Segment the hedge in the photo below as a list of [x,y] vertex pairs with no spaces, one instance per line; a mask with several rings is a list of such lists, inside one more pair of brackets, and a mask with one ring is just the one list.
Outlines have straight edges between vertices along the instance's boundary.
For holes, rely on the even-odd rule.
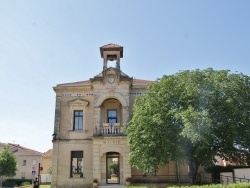
[[27,184],[26,185],[29,183],[30,185],[32,182],[32,180],[30,179],[6,179],[3,183],[3,187],[7,187],[20,186],[23,184]]

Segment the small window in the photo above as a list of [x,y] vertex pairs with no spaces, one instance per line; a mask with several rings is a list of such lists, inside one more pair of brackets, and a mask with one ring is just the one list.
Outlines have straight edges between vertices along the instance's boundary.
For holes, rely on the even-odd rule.
[[83,111],[77,110],[75,111],[74,112],[74,125],[73,130],[83,130]]
[[26,166],[26,160],[23,160],[23,162],[22,166]]
[[22,172],[21,177],[23,179],[25,179],[25,172]]
[[83,177],[83,151],[71,151],[71,167],[70,176],[73,177],[75,173],[76,174],[80,174],[80,177]]
[[108,110],[108,115],[107,113],[108,117],[108,123],[114,125],[114,123],[117,123],[117,110]]

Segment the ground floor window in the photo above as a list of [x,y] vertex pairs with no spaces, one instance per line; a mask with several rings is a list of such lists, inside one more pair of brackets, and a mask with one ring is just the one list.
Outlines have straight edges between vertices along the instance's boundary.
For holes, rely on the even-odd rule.
[[83,151],[71,151],[71,166],[70,177],[73,177],[74,175],[78,175],[79,177],[83,177]]

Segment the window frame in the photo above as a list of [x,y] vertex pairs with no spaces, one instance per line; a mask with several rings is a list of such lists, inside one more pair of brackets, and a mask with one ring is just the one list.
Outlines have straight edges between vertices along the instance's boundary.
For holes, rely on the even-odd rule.
[[[84,167],[84,153],[81,149],[81,151],[71,151],[70,164],[70,177],[73,177],[73,174],[81,174],[80,175],[80,177],[83,177],[84,170],[83,165]],[[76,162],[77,169],[76,167],[75,170],[76,168],[76,172],[74,173],[74,168],[73,170],[74,165],[73,162],[74,164],[74,159],[78,160]],[[81,163],[82,166],[78,165]]]
[[[73,130],[75,131],[79,131],[83,130],[84,124],[84,114],[83,110],[74,110],[73,115],[74,113],[73,120]],[[79,122],[80,118],[81,120],[81,122]],[[76,123],[76,119],[78,120]],[[80,124],[81,123],[81,126]]]
[[22,172],[21,175],[21,179],[25,179],[25,177],[26,173],[24,172]]
[[[109,119],[110,120],[115,120],[115,123],[117,123],[118,116],[117,112],[118,114],[118,110],[116,109],[108,109],[107,112],[107,123],[111,124],[110,123]],[[112,112],[113,110],[116,114],[116,116],[115,117],[109,116],[109,112]]]
[[[85,119],[86,115],[86,111],[87,113],[86,107],[88,106],[89,102],[81,99],[78,99],[71,101],[68,103],[69,107],[70,124],[69,130],[76,131],[82,131],[86,132],[86,117]],[[75,130],[74,123],[75,119],[74,121],[74,112],[77,111],[81,111],[83,112],[83,116],[82,129],[78,130]]]
[[24,159],[22,165],[22,166],[26,166],[27,165],[27,161],[28,160]]

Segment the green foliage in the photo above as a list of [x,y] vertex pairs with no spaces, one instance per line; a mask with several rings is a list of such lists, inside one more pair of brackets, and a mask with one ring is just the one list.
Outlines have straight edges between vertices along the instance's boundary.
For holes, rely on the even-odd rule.
[[30,181],[25,181],[21,183],[20,186],[31,185],[32,182]]
[[[236,184],[223,185],[219,184],[206,185],[200,186],[182,186],[180,187],[187,188],[248,188],[250,187],[250,183],[238,183]],[[168,188],[177,188],[177,186],[168,186]]]
[[134,105],[133,116],[127,129],[128,139],[131,150],[129,160],[133,167],[143,169],[153,173],[157,172],[158,166],[167,164],[170,160],[187,163],[190,169],[190,175],[194,181],[197,171],[199,165],[208,166],[212,165],[217,155],[227,160],[233,157],[235,157],[239,163],[246,164],[249,158],[250,139],[250,80],[248,76],[241,74],[231,74],[228,70],[216,71],[209,68],[204,70],[184,71],[174,75],[164,76],[149,87],[145,95],[137,98]]
[[117,163],[113,163],[115,162],[111,163],[110,163],[108,167],[110,169],[112,169],[117,172],[119,168],[119,164]]
[[39,185],[39,188],[51,188],[51,185]]
[[3,186],[6,187],[12,187],[16,185],[18,186],[31,185],[32,181],[33,180],[27,179],[7,179],[3,182]]
[[16,159],[14,154],[9,151],[9,147],[5,146],[3,151],[0,154],[0,176],[11,177],[15,176],[16,174],[17,168],[17,164]]
[[133,183],[132,182],[132,178],[130,177],[128,177],[124,180],[127,182]]
[[51,176],[52,174],[52,167],[49,167],[48,172]]
[[[185,188],[189,187],[187,188],[224,188],[226,187],[221,184],[213,184],[211,185],[199,185],[185,186],[181,186],[181,187]],[[178,186],[168,186],[168,188],[176,188],[180,186]]]

